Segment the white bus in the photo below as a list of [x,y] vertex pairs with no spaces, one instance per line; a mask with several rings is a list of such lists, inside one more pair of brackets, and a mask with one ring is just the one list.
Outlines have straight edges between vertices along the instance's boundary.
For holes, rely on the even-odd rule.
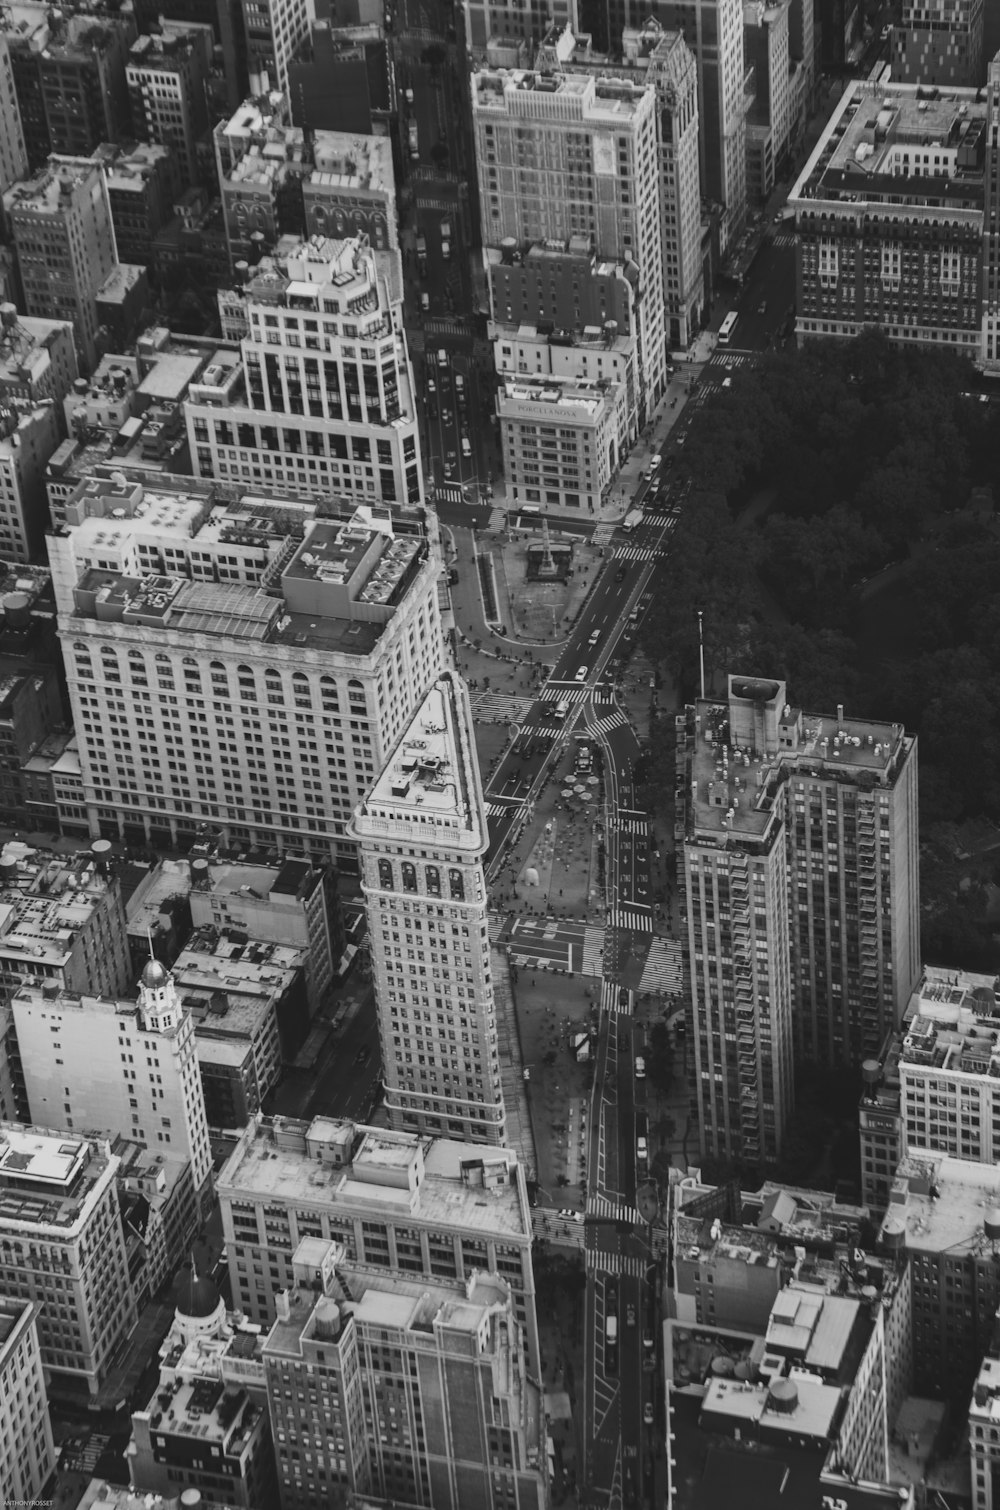
[[718,343],[724,345],[729,343],[734,328],[738,319],[738,315],[736,311],[731,311],[724,319],[718,333]]

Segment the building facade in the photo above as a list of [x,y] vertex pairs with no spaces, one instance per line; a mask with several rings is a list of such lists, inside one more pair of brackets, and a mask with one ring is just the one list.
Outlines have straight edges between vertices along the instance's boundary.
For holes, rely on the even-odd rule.
[[341,1243],[349,1260],[394,1280],[465,1281],[476,1271],[500,1275],[511,1287],[516,1317],[525,1330],[532,1376],[540,1378],[539,1345],[531,1251],[533,1235],[524,1168],[511,1150],[475,1148],[453,1139],[396,1132],[320,1117],[310,1123],[284,1118],[254,1119],[217,1179],[234,1306],[257,1322],[271,1324],[280,1293],[293,1285],[293,1257],[301,1239],[308,1236]]
[[799,340],[850,337],[869,326],[878,326],[891,340],[948,349],[978,362],[982,356],[984,217],[988,102],[971,90],[954,90],[933,100],[917,86],[857,81],[849,85],[790,194],[787,205],[795,210],[797,272],[796,329]]
[[240,483],[414,507],[422,503],[419,433],[412,371],[403,330],[401,301],[394,298],[370,247],[360,239],[333,242],[315,236],[282,258],[259,265],[245,287],[245,312],[248,334],[238,351],[221,347],[214,362],[191,388],[186,405],[188,436],[196,475]]
[[822,1064],[858,1062],[878,1052],[888,1030],[897,1026],[919,973],[916,743],[900,726],[844,718],[804,713],[786,703],[784,682],[730,677],[727,704],[697,703],[679,722],[679,835],[683,837],[696,1077],[703,1148],[773,1159],[793,1096],[792,1056]]
[[88,374],[97,363],[97,293],[118,261],[105,179],[100,165],[90,159],[52,157],[47,167],[30,180],[12,187],[3,198],[17,254],[27,314],[72,322],[76,336],[80,370]]
[[[745,91],[745,74],[743,0],[661,0],[655,7],[656,18],[667,30],[680,31],[697,64],[701,172],[702,192],[722,210],[719,228],[721,253],[737,243],[746,222],[746,121],[748,101]],[[632,25],[643,23],[645,13],[632,19]]]
[[160,1349],[160,1377],[147,1406],[132,1413],[132,1437],[126,1449],[131,1486],[138,1495],[202,1496],[193,1503],[217,1502],[244,1510],[274,1504],[277,1489],[271,1432],[263,1385],[262,1340],[259,1330],[229,1318],[215,1285],[192,1266],[178,1279],[176,1317]]
[[32,1126],[0,1123],[0,1291],[39,1304],[38,1328],[42,1363],[54,1383],[97,1393],[113,1358],[134,1327],[137,1312],[128,1274],[116,1179],[119,1161],[106,1144]]
[[314,12],[306,0],[235,0],[242,24],[240,30],[245,44],[250,85],[254,94],[264,94],[271,90],[287,91],[289,64],[299,45],[308,36],[310,16]]
[[[108,478],[85,482],[49,546],[89,823],[96,834],[173,835],[195,835],[206,825],[230,841],[262,843],[306,857],[357,867],[355,844],[347,838],[346,823],[443,663],[444,649],[437,596],[438,568],[420,531],[400,532],[384,517],[318,518],[312,501],[245,496],[232,503],[216,502],[209,484],[141,486]],[[110,618],[97,601],[116,603]]]
[[143,34],[131,46],[126,71],[133,130],[144,142],[169,148],[174,153],[181,181],[186,187],[198,183],[202,177],[198,146],[209,127],[207,82],[211,68],[214,42],[211,26],[176,23],[162,19],[159,32]]
[[5,31],[0,30],[0,193],[28,175],[28,160],[10,53],[9,42]]
[[518,244],[585,236],[599,258],[620,258],[637,290],[637,331],[643,387],[639,402],[643,421],[661,397],[666,385],[663,248],[659,189],[656,92],[649,84],[568,71],[550,74],[481,69],[472,74],[472,109],[483,245],[497,248],[510,237]]
[[348,1265],[342,1245],[311,1238],[301,1241],[294,1257],[295,1288],[282,1294],[263,1353],[277,1453],[281,1510],[307,1510],[344,1492],[405,1503],[432,1503],[444,1510],[495,1510],[514,1505],[530,1510],[544,1510],[547,1500],[538,1385],[529,1377],[522,1329],[513,1314],[509,1287],[497,1277],[476,1273],[463,1283],[388,1282]]
[[352,819],[350,834],[358,843],[383,1060],[386,1103],[394,1128],[502,1145],[506,1143],[506,1121],[501,1084],[484,863],[489,840],[467,688],[454,673],[445,673],[429,691]]
[[16,841],[6,845],[0,858],[0,891],[6,911],[0,935],[0,990],[7,1001],[22,987],[110,995],[123,994],[131,980],[125,934],[126,927],[120,882],[107,872],[106,863],[86,855],[65,857],[32,851]]
[[985,78],[984,33],[986,0],[904,0],[901,17],[892,27],[891,69],[894,81],[924,86],[981,88]]
[[0,1420],[0,1480],[9,1496],[31,1502],[40,1498],[57,1466],[38,1333],[40,1306],[35,1302],[6,1297],[0,1301],[0,1396],[5,1401]]
[[878,1236],[883,1253],[908,1258],[912,1284],[913,1392],[952,1400],[964,1411],[980,1364],[992,1340],[1000,1294],[1000,1267],[995,1260],[1000,1239],[1000,1173],[996,1168],[916,1150],[903,1157],[892,1185],[888,1209]]
[[884,1213],[897,1163],[911,1150],[925,1150],[988,1165],[1000,1162],[1000,1009],[996,1006],[996,978],[926,966],[908,1005],[902,1027],[888,1038],[879,1059],[865,1065],[865,1088],[859,1109],[863,1183],[874,1208]]
[[509,499],[513,505],[528,502],[558,513],[596,512],[615,477],[629,437],[628,391],[607,377],[593,380],[526,376],[503,376],[495,398]]
[[[72,1130],[95,1128],[138,1141],[155,1153],[158,1147],[190,1159],[196,1194],[207,1190],[211,1171],[211,1153],[191,1014],[182,1006],[173,977],[158,961],[150,961],[141,977],[137,1002],[22,988],[12,1002],[30,1113],[40,1124]],[[59,1048],[61,1062],[53,1058],[52,1047]]]
[[1000,54],[989,63],[986,93],[986,133],[984,187],[984,227],[982,269],[982,319],[981,356],[985,372],[994,375],[1000,372]]

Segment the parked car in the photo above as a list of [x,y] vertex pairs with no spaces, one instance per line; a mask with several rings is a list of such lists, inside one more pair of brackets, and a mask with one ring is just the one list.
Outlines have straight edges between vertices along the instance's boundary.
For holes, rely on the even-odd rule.
[[586,681],[588,673],[588,667],[585,665],[579,668],[575,676],[575,680],[578,682],[582,682]]

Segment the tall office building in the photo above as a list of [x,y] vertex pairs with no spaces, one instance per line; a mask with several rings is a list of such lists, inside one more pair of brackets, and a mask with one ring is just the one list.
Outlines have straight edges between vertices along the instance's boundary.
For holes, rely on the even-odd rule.
[[4,1403],[0,1418],[0,1483],[10,1498],[30,1503],[39,1500],[55,1470],[56,1459],[39,1343],[38,1325],[40,1306],[36,1303],[11,1296],[0,1299],[0,1398]]
[[277,1317],[262,1349],[276,1449],[282,1510],[312,1510],[316,1505],[336,1503],[343,1491],[382,1502],[434,1505],[437,1510],[543,1510],[548,1503],[540,1389],[528,1373],[523,1331],[512,1313],[510,1288],[499,1276],[474,1273],[465,1281],[386,1280],[346,1262],[342,1244],[306,1237],[294,1252],[294,1289],[279,1296]]
[[746,68],[754,71],[754,99],[747,122],[747,200],[759,208],[765,204],[788,165],[792,112],[792,92],[794,76],[790,58],[790,6],[786,3],[773,4],[765,0],[754,0],[744,6],[744,47]]
[[353,818],[348,833],[358,844],[379,1024],[387,1108],[394,1128],[498,1144],[507,1140],[500,1072],[484,866],[489,840],[467,689],[455,673],[445,673],[428,692]]
[[[746,117],[748,105],[745,83],[743,0],[659,0],[653,11],[663,27],[681,32],[697,63],[702,192],[708,199],[723,209],[720,225],[720,252],[737,242],[746,221]],[[645,10],[636,20],[645,20]]]
[[982,257],[982,306],[981,353],[984,369],[993,376],[1000,372],[1000,53],[990,61],[985,97],[986,125],[984,188],[984,227]]
[[[702,240],[702,201],[699,156],[699,116],[696,63],[680,31],[668,32],[652,17],[639,26],[625,29],[621,37],[621,55],[594,52],[590,36],[552,27],[538,52],[535,66],[542,71],[585,71],[599,78],[620,78],[655,85],[657,102],[657,139],[659,163],[663,276],[666,305],[666,340],[670,350],[686,347],[699,327],[705,297]],[[565,318],[559,322],[565,330],[580,322]],[[597,324],[605,324],[609,313],[601,311]],[[532,313],[533,321],[542,318],[541,307]],[[573,301],[583,304],[574,286]],[[612,314],[622,329],[620,313]]]
[[125,75],[125,61],[136,30],[131,8],[100,0],[70,0],[62,7],[47,6],[42,0],[19,0],[0,14],[0,27],[7,35],[30,169],[38,171],[51,153],[86,157],[103,142],[121,140],[129,134],[129,109]]
[[913,1393],[948,1399],[965,1411],[978,1368],[994,1335],[997,1309],[1000,1304],[1000,1265],[997,1260],[1000,1237],[1000,1171],[996,1167],[917,1150],[903,1157],[892,1184],[889,1206],[878,1235],[881,1252],[898,1260],[908,1257],[911,1279]]
[[412,371],[402,323],[402,299],[396,296],[365,237],[336,241],[316,236],[255,268],[244,290],[244,317],[248,333],[238,349],[220,347],[212,364],[191,387],[185,406],[189,442],[197,476],[326,496],[332,493],[359,503],[418,506],[422,501],[418,422]]
[[[92,1128],[144,1144],[154,1154],[160,1149],[189,1158],[196,1195],[209,1188],[211,1154],[192,1015],[182,1004],[173,977],[158,960],[148,962],[139,983],[137,1002],[23,987],[13,996],[12,1007],[31,1119],[42,1125],[79,1130]],[[61,1044],[60,1063],[52,1055],[52,1045]]]
[[892,29],[892,80],[922,86],[981,88],[984,81],[984,27],[986,0],[904,0],[901,17]]
[[115,1355],[135,1326],[136,1308],[129,1275],[116,1176],[121,1161],[105,1143],[21,1124],[0,1123],[0,1292],[40,1304],[38,1324],[43,1366],[55,1381],[85,1387],[96,1395]]
[[96,366],[98,325],[97,294],[118,262],[106,183],[101,165],[90,159],[52,156],[47,167],[31,179],[8,190],[3,199],[18,258],[27,314],[72,322],[75,331],[80,369],[87,374]]
[[237,0],[242,16],[242,33],[245,43],[251,92],[261,96],[273,90],[287,92],[289,83],[288,72],[289,64],[299,45],[308,36],[310,16],[315,14],[315,7],[306,0]]
[[511,1149],[474,1147],[454,1139],[396,1132],[323,1117],[306,1121],[257,1118],[250,1123],[216,1181],[228,1253],[233,1306],[258,1323],[271,1323],[279,1296],[294,1282],[294,1256],[301,1240],[309,1236],[343,1244],[348,1260],[390,1282],[467,1281],[477,1271],[501,1276],[511,1288],[515,1315],[525,1331],[532,1376],[540,1378],[540,1355],[531,1250],[533,1233],[524,1169]]
[[[849,84],[787,199],[795,213],[797,274],[796,331],[798,339],[845,338],[876,325],[893,341],[950,350],[973,361],[996,359],[996,308],[983,293],[994,278],[995,258],[996,152],[988,146],[990,101],[981,91],[950,89],[935,97],[917,85],[854,83]],[[984,224],[986,195],[992,195],[993,219]]]
[[664,270],[659,186],[656,93],[649,83],[570,72],[549,74],[483,69],[472,73],[471,93],[483,245],[498,248],[507,237],[522,243],[585,236],[600,258],[620,258],[639,292],[637,319],[641,381],[640,414],[643,423],[665,389],[667,352],[664,319]]
[[679,718],[679,764],[683,773],[678,818],[683,837],[694,1056],[702,1150],[773,1160],[781,1145],[782,1127],[793,1103],[792,1056],[825,1064],[857,1062],[878,1052],[888,1031],[897,1026],[920,971],[917,824],[916,742],[900,726],[831,716],[804,713],[787,705],[784,682],[730,676],[726,704],[700,701]]
[[139,36],[130,50],[126,72],[134,133],[147,143],[171,148],[175,154],[182,183],[187,188],[199,183],[201,176],[197,147],[209,127],[208,82],[213,56],[213,35],[211,25],[193,25],[162,20],[160,32]]
[[27,175],[28,160],[10,54],[9,42],[5,31],[0,30],[0,193]]
[[888,1037],[880,1058],[864,1065],[865,1087],[859,1109],[863,1200],[881,1214],[886,1210],[896,1165],[910,1151],[925,1150],[987,1165],[1000,1163],[1000,1015],[996,1000],[996,977],[926,966],[906,1010],[903,1026]]
[[228,844],[251,841],[356,867],[355,846],[345,834],[345,825],[443,664],[444,650],[437,597],[438,568],[415,522],[408,533],[365,511],[346,519],[318,518],[315,502],[250,495],[217,502],[210,484],[171,478],[145,488],[117,477],[82,482],[48,542],[88,819],[95,833],[161,836],[164,847],[208,824]]

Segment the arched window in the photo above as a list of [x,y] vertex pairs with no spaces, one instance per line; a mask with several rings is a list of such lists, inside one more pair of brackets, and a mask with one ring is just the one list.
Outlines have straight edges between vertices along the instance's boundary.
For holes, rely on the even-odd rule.
[[458,869],[453,868],[449,870],[450,895],[452,899],[464,901],[464,882],[462,872]]
[[440,872],[438,866],[428,865],[425,869],[425,873],[427,892],[430,896],[440,897],[441,893],[441,889]]
[[381,888],[389,890],[393,889],[393,871],[391,862],[387,859],[379,859],[378,863],[379,875],[379,884]]
[[406,892],[416,893],[417,889],[417,881],[415,865],[411,862],[407,861],[403,861],[401,864],[402,888]]

